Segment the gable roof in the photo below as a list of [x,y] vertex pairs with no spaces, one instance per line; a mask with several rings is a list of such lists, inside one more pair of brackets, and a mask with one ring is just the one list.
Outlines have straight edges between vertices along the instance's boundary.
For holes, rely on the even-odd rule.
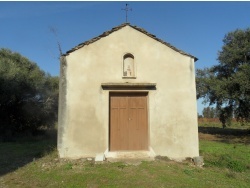
[[100,35],[89,40],[79,44],[70,50],[66,52],[63,56],[66,56],[70,54],[70,53],[75,51],[81,48],[86,45],[88,45],[95,42],[100,39],[107,36],[116,31],[117,31],[126,26],[129,26],[142,33],[150,37],[163,44],[180,53],[187,56],[194,58],[194,61],[196,61],[199,59],[194,56],[183,51],[178,49],[170,44],[158,38],[154,35],[149,33],[145,30],[136,26],[133,26],[128,23],[125,23],[120,25],[116,27],[115,27],[110,30],[105,32]]

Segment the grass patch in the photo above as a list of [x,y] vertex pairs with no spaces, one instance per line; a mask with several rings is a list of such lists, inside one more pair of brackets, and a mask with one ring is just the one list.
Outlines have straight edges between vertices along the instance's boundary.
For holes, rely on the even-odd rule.
[[233,171],[238,172],[242,172],[248,170],[248,166],[250,163],[250,153],[249,144],[233,144],[223,143],[211,141],[201,141],[200,144],[200,155],[206,156],[205,157],[205,168],[206,166],[210,167],[227,168]]
[[249,187],[250,181],[250,149],[249,144],[232,141],[228,142],[204,140],[200,140],[200,153],[204,158],[205,167],[201,168],[195,167],[190,162],[177,163],[163,157],[159,157],[154,161],[144,161],[139,165],[129,165],[123,162],[96,164],[92,161],[84,159],[73,160],[59,159],[57,156],[57,151],[55,147],[55,141],[51,140],[39,140],[41,141],[25,142],[19,143],[15,142],[9,143],[0,143],[0,151],[4,153],[0,157],[0,168],[1,172],[0,183],[0,187],[68,187],[139,187],[217,187]]
[[50,154],[51,151],[55,150],[56,146],[55,141],[53,140],[38,140],[40,141],[36,141],[8,142],[0,142],[0,149],[1,153],[0,158],[0,175],[7,174],[5,173],[11,172],[30,163],[31,162]]

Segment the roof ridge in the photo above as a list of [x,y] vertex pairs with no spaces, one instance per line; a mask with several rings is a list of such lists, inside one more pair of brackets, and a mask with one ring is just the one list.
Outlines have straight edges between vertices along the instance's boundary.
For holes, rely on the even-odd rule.
[[100,35],[84,42],[79,44],[70,50],[66,52],[63,56],[66,56],[78,49],[82,48],[83,46],[88,45],[94,42],[95,42],[100,39],[107,36],[116,31],[126,26],[129,26],[146,35],[167,46],[176,51],[184,55],[190,56],[190,57],[194,58],[195,62],[196,61],[199,59],[194,56],[183,51],[178,49],[169,43],[166,42],[158,38],[154,35],[148,32],[144,29],[136,26],[133,26],[129,23],[127,22],[122,24],[112,28],[113,29],[104,32]]

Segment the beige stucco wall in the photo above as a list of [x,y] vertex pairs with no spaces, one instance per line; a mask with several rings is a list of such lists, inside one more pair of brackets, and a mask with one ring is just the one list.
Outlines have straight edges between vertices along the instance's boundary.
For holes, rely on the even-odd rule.
[[[193,58],[179,53],[129,26],[125,27],[89,45],[87,45],[71,53],[65,57],[66,63],[62,71],[64,86],[61,83],[60,94],[60,108],[64,108],[59,113],[59,121],[58,148],[60,157],[78,158],[81,157],[93,157],[108,150],[109,142],[109,90],[103,90],[100,84],[109,82],[116,83],[122,83],[126,82],[139,83],[156,83],[156,90],[150,90],[148,99],[149,121],[149,145],[156,155],[167,156],[171,158],[179,158],[199,156],[197,116],[196,101],[195,78],[195,71]],[[133,54],[136,68],[136,79],[126,79],[122,78],[122,66],[123,56],[127,53]]]

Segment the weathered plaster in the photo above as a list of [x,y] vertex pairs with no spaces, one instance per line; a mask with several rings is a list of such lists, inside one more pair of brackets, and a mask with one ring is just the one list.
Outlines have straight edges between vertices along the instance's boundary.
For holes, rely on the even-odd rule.
[[59,102],[58,121],[58,129],[57,146],[60,154],[62,151],[64,141],[63,141],[65,129],[67,129],[67,122],[66,124],[67,119],[66,115],[67,105],[66,97],[67,93],[67,83],[66,76],[67,64],[66,59],[65,57],[61,57],[60,62],[60,72],[59,91]]

